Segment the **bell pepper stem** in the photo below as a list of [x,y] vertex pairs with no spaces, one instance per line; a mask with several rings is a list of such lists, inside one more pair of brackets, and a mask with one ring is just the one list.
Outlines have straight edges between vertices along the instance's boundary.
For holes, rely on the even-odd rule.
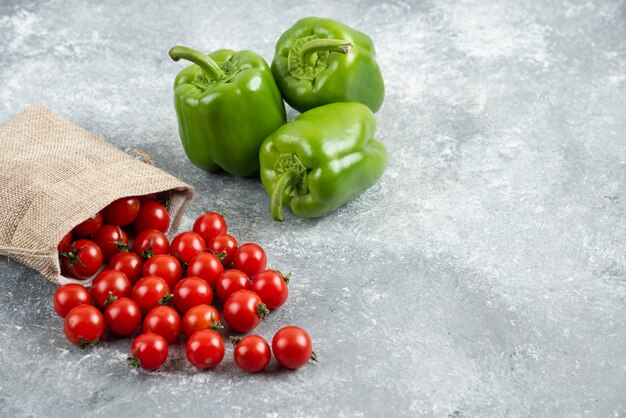
[[169,55],[174,61],[178,61],[181,59],[185,59],[199,66],[210,78],[218,80],[224,77],[224,71],[222,70],[217,62],[207,55],[195,49],[183,46],[174,46],[169,51]]
[[314,39],[309,41],[305,42],[299,50],[301,58],[303,61],[310,55],[317,52],[324,51],[333,52],[337,52],[347,54],[353,46],[350,42],[344,40],[338,39]]
[[284,191],[289,187],[293,186],[298,179],[298,170],[294,168],[295,169],[290,169],[284,172],[275,184],[274,188],[271,195],[270,203],[270,207],[273,219],[277,221],[283,221],[283,211],[282,213]]

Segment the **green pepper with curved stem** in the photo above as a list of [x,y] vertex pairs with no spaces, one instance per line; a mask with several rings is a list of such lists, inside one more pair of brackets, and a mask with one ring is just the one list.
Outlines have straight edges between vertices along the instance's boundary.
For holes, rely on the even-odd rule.
[[176,61],[183,59],[193,62],[178,74],[174,83],[174,95],[180,136],[185,152],[193,164],[208,171],[214,171],[219,168],[238,176],[247,176],[259,171],[258,153],[261,145],[266,137],[286,122],[284,104],[269,67],[262,57],[251,51],[218,50],[208,55],[196,50],[181,46],[174,46],[169,52],[170,57]]
[[344,102],[317,107],[302,114],[280,128],[266,139],[260,150],[261,178],[264,186],[270,197],[271,212],[274,220],[283,221],[282,206],[288,205],[295,215],[306,218],[321,217],[337,209],[374,184],[382,175],[386,165],[386,149],[374,136],[376,125],[375,117],[368,107],[359,103]]
[[272,67],[272,72],[284,99],[292,107],[301,112],[322,105],[337,102],[361,102],[375,112],[381,107],[384,97],[384,84],[380,69],[375,59],[375,49],[372,41],[366,34],[331,19],[308,17],[298,21],[281,36],[277,42]]

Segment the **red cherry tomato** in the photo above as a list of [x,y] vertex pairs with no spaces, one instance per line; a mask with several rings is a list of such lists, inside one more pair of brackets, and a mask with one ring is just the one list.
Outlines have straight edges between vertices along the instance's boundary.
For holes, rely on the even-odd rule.
[[280,329],[274,336],[272,342],[272,350],[277,361],[284,367],[292,369],[296,369],[307,363],[309,359],[317,361],[316,356],[312,349],[311,339],[308,333],[302,328],[295,326],[288,326]]
[[104,314],[107,327],[112,333],[121,336],[128,336],[132,334],[138,329],[141,322],[141,312],[138,305],[131,299],[124,297],[118,298],[112,303],[106,306]]
[[141,367],[146,370],[150,371],[155,370],[162,366],[165,362],[168,356],[168,343],[162,336],[152,333],[144,333],[135,338],[131,347],[131,354],[128,360],[130,365],[134,367]]
[[242,369],[248,372],[258,372],[264,369],[269,364],[271,357],[271,353],[269,345],[266,340],[258,335],[249,335],[243,338],[237,337],[230,337],[234,345],[234,359],[236,364]]
[[266,255],[262,247],[254,243],[246,243],[239,247],[236,252],[233,260],[234,268],[242,271],[252,279],[258,273],[265,270],[267,262]]
[[113,270],[117,270],[123,272],[131,282],[133,284],[137,282],[142,276],[142,260],[138,255],[132,252],[122,252],[116,254],[109,260],[108,267]]
[[140,210],[140,199],[137,197],[124,197],[111,203],[101,211],[106,223],[121,226],[127,225],[133,222],[136,218]]
[[206,212],[198,217],[195,222],[192,231],[198,234],[208,243],[213,238],[219,235],[225,234],[227,231],[227,225],[225,219],[219,214],[215,212]]
[[168,306],[159,306],[152,309],[145,318],[143,324],[143,332],[152,332],[162,336],[170,344],[176,341],[181,331],[181,322],[179,314],[172,308]]
[[232,236],[227,234],[223,234],[215,237],[210,241],[207,248],[219,257],[224,267],[232,264],[238,245],[238,241]]
[[224,356],[225,350],[223,339],[217,332],[210,330],[201,330],[194,333],[187,342],[186,349],[186,355],[191,364],[199,368],[204,369],[213,368],[221,362]]
[[204,329],[211,329],[215,330],[223,328],[220,322],[220,316],[219,311],[214,307],[206,304],[202,304],[193,307],[186,312],[183,318],[182,326],[184,331],[187,336],[191,336],[197,331]]
[[187,267],[187,275],[192,276],[199,277],[206,281],[214,289],[218,280],[224,272],[223,266],[218,257],[210,253],[202,252],[192,258]]
[[79,236],[89,236],[95,234],[100,228],[103,224],[103,218],[102,213],[98,212],[89,218],[78,225],[73,229],[73,234]]
[[55,291],[53,299],[55,312],[61,317],[64,318],[71,309],[81,304],[86,304],[91,305],[92,301],[89,291],[83,286],[76,284],[66,284],[61,286]]
[[110,260],[113,255],[120,252],[128,252],[128,238],[126,234],[119,226],[113,225],[103,225],[94,236],[94,240],[101,249],[103,253],[105,262],[106,261]]
[[218,281],[216,287],[216,292],[220,300],[225,301],[235,292],[241,290],[245,290],[250,288],[250,281],[247,275],[239,270],[233,269],[225,271]]
[[193,307],[202,304],[211,305],[213,298],[213,293],[208,283],[203,279],[196,277],[187,277],[179,282],[174,289],[173,294],[173,299],[174,305],[179,312],[183,314]]
[[65,235],[59,243],[56,249],[60,252],[67,251],[69,250],[72,238],[72,230]]
[[176,236],[172,241],[170,253],[178,257],[183,263],[187,264],[198,254],[206,250],[206,246],[205,242],[201,236],[194,232],[186,231]]
[[92,284],[91,289],[91,296],[95,306],[103,309],[106,305],[107,301],[111,295],[119,298],[124,297],[130,297],[132,290],[132,284],[125,274],[116,270],[104,270],[97,275]]
[[149,201],[142,203],[141,208],[137,217],[134,222],[135,228],[138,231],[153,229],[158,230],[162,232],[166,232],[170,224],[170,217],[168,212],[164,206],[157,202],[152,201]]
[[64,332],[67,339],[74,344],[79,345],[82,349],[87,349],[91,346],[97,343],[102,336],[105,330],[105,321],[101,312],[95,307],[91,305],[83,304],[75,307],[69,311],[64,320]]
[[168,253],[170,248],[169,242],[166,236],[160,231],[151,229],[153,230],[144,230],[137,235],[133,243],[133,251],[144,259],[148,259],[156,255]]
[[167,254],[160,254],[152,257],[145,262],[143,268],[143,276],[157,276],[163,279],[168,285],[170,289],[174,288],[182,276],[182,267],[177,257]]
[[154,308],[161,305],[166,305],[171,298],[169,285],[161,278],[156,276],[147,276],[139,280],[135,285],[132,292],[132,298],[138,305],[144,315],[150,312]]
[[103,262],[103,253],[97,244],[90,240],[84,239],[80,239],[73,242],[68,251],[61,254],[64,265],[70,275],[74,278],[81,280],[89,278],[99,270]]
[[263,303],[259,296],[255,293],[249,290],[239,290],[231,295],[224,304],[222,314],[229,327],[238,332],[244,333],[250,331],[255,328],[269,311]]
[[272,270],[266,270],[259,273],[252,282],[251,289],[259,295],[268,308],[268,309],[273,310],[278,308],[284,304],[288,297],[288,288],[287,284],[289,279],[290,274],[284,276],[279,272]]

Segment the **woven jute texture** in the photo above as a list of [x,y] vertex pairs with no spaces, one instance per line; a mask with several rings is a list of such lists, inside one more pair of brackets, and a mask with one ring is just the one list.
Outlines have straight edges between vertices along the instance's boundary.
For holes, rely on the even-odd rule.
[[[194,195],[193,187],[154,167],[133,158],[92,133],[57,115],[43,105],[33,105],[0,126],[0,255],[6,255],[38,271],[57,285],[78,281],[61,276],[57,246],[64,235],[74,227],[118,198],[171,191],[171,197],[169,209],[172,221],[169,233],[176,232],[184,211]],[[80,284],[90,284],[85,280]]]

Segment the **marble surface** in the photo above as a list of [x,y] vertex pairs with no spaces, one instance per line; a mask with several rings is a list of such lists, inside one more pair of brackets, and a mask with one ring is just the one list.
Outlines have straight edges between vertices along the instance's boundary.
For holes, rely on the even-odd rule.
[[[87,355],[67,344],[50,300],[56,287],[32,271],[6,258],[0,259],[0,415],[5,416],[353,416],[623,416],[626,412],[626,225],[624,218],[626,199],[626,6],[624,1],[502,1],[490,0],[293,2],[264,0],[255,2],[93,2],[67,1],[0,1],[0,120],[5,120],[31,103],[42,103],[123,149],[140,148],[154,157],[157,166],[196,186],[198,195],[182,223],[187,228],[202,209],[225,212],[233,233],[242,241],[257,241],[267,249],[271,266],[293,272],[290,300],[257,329],[268,340],[280,326],[297,323],[310,331],[320,361],[293,372],[279,369],[274,361],[267,373],[250,376],[235,368],[230,347],[223,363],[212,372],[198,372],[186,363],[182,345],[174,347],[168,364],[158,373],[130,370],[125,361],[130,341],[109,339]],[[301,220],[287,212],[285,223],[272,222],[268,212],[268,199],[258,179],[203,173],[188,162],[179,143],[170,86],[181,65],[168,59],[167,49],[178,42],[210,51],[218,48],[253,49],[271,61],[275,39],[294,21],[310,14],[339,19],[370,34],[376,44],[387,87],[386,101],[378,115],[378,136],[390,154],[388,170],[377,185],[333,214],[318,220]]]

